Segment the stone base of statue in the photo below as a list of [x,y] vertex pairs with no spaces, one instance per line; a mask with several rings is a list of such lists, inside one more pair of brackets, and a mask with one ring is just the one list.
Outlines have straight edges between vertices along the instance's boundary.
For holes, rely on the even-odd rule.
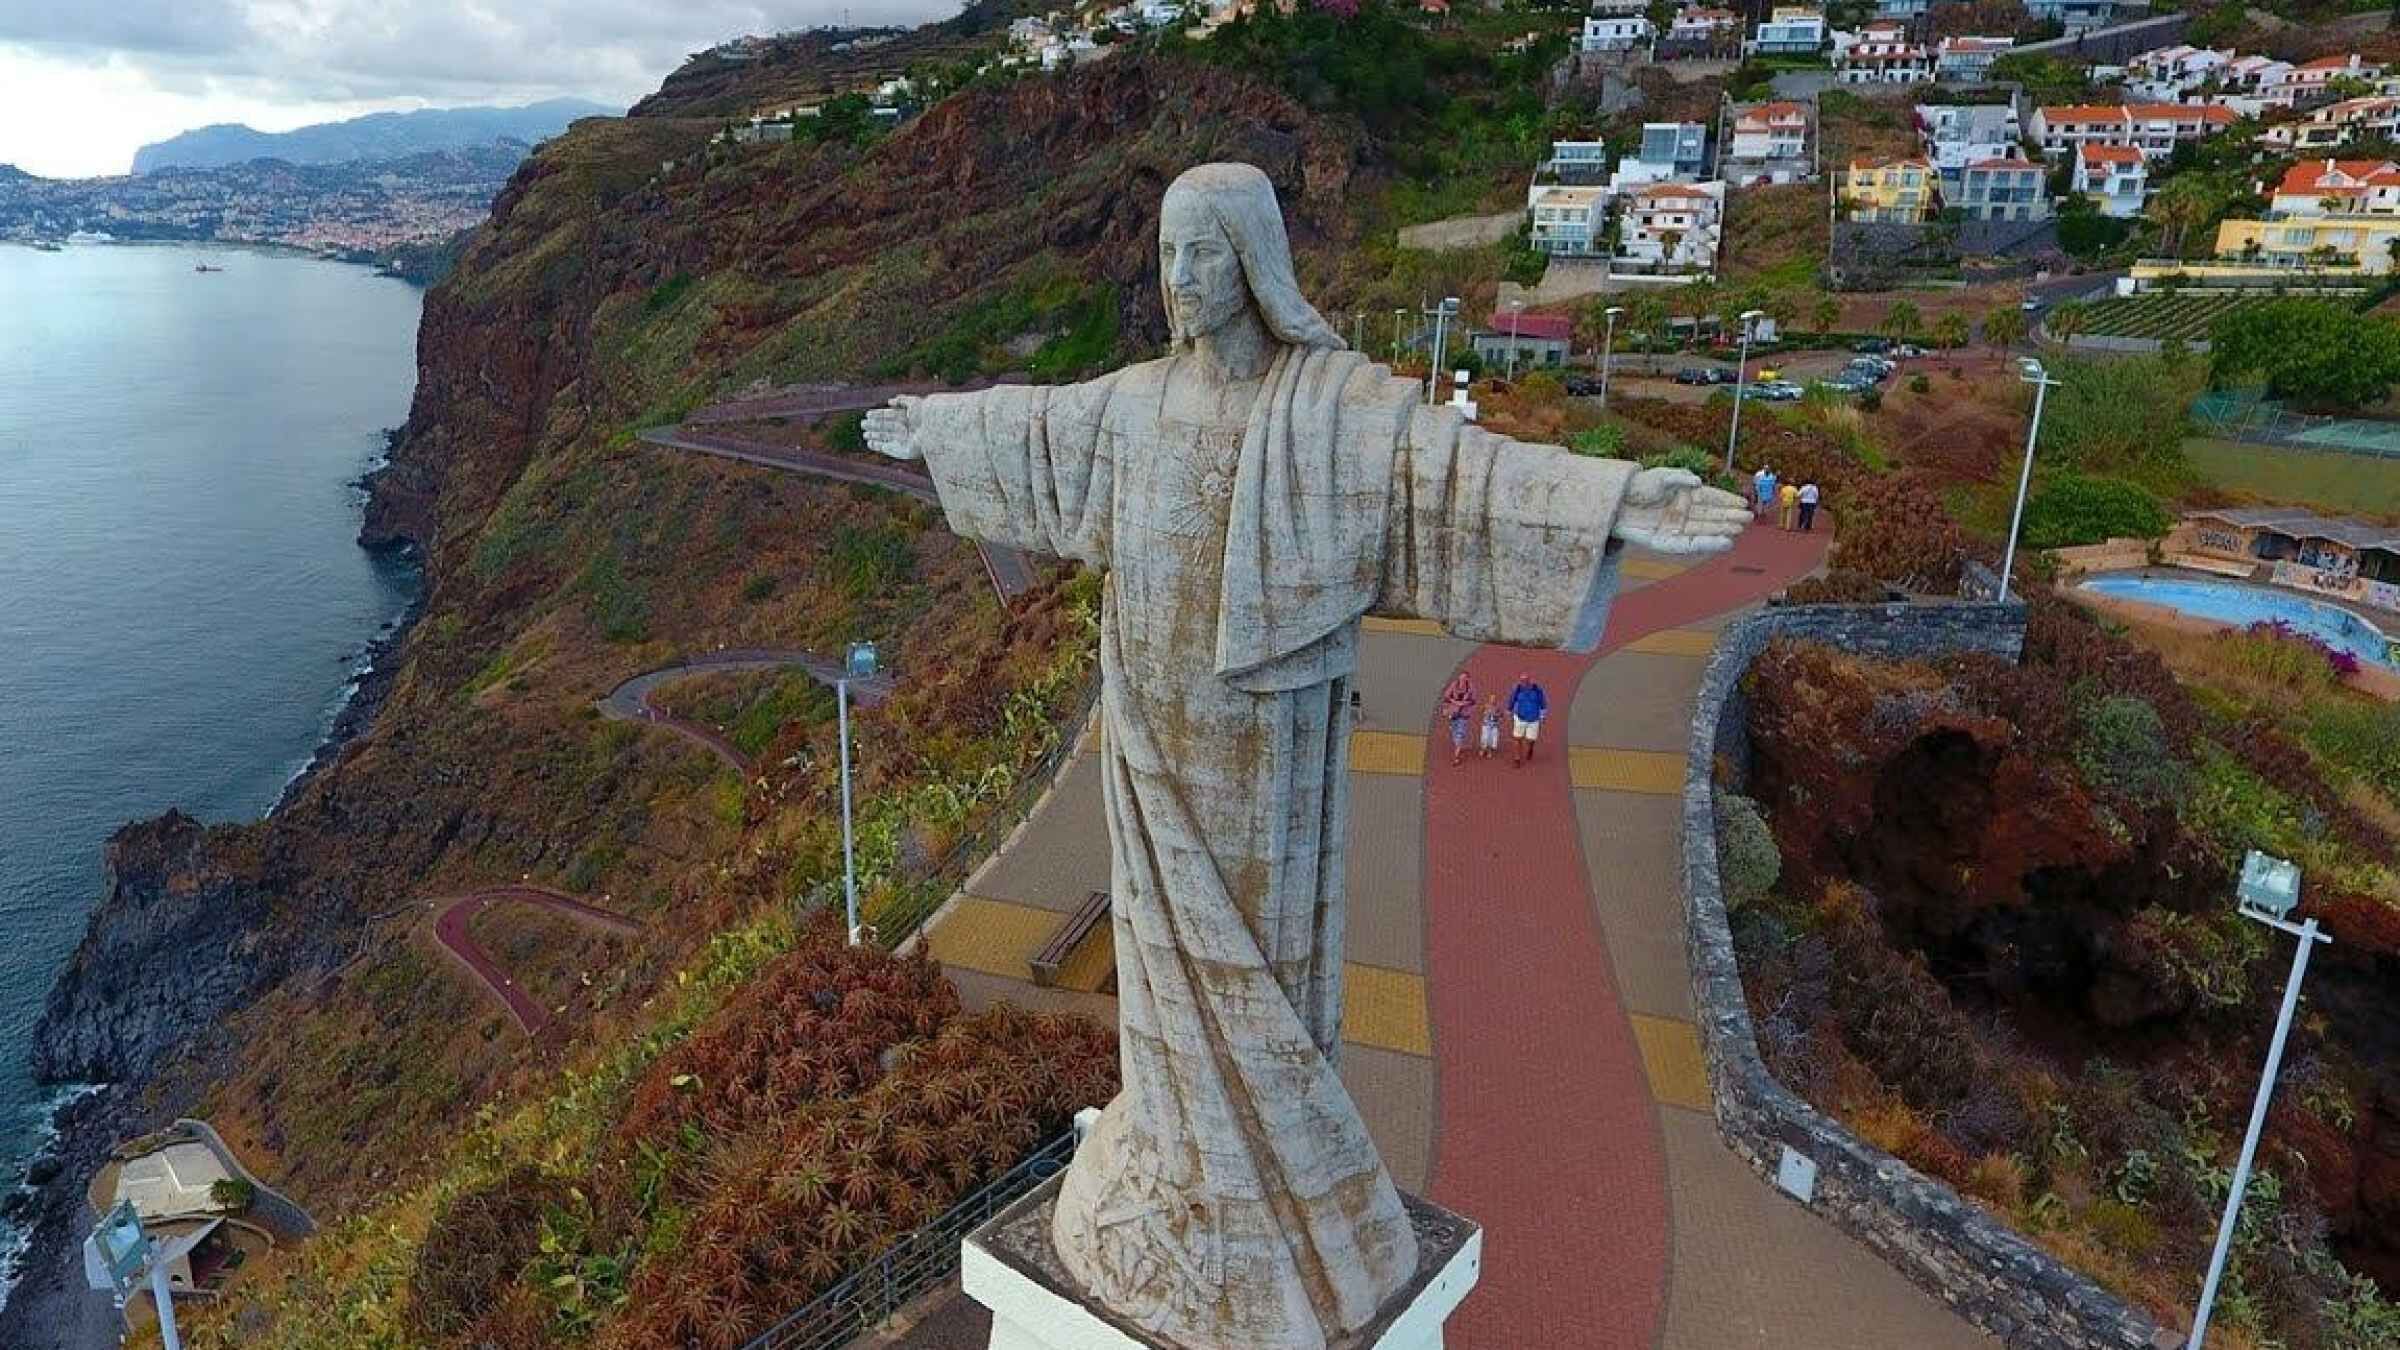
[[[961,1273],[963,1291],[993,1313],[989,1350],[1188,1350],[1115,1317],[1077,1289],[1053,1250],[1051,1231],[1059,1180],[1055,1178],[1008,1207],[969,1235],[963,1243]],[[1421,1256],[1416,1274],[1364,1328],[1331,1344],[1327,1350],[1442,1350],[1444,1324],[1479,1279],[1482,1244],[1481,1225],[1430,1202],[1405,1194],[1402,1198],[1416,1232]]]

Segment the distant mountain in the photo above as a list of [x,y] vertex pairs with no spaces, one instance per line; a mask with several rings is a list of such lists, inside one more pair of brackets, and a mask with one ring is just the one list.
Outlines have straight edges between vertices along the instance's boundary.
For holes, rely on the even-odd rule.
[[272,157],[303,166],[395,158],[429,151],[470,148],[503,139],[536,142],[556,134],[578,117],[614,115],[621,110],[580,99],[557,99],[514,108],[466,107],[377,114],[268,134],[237,123],[206,126],[139,149],[131,170],[139,176],[170,167],[214,168]]

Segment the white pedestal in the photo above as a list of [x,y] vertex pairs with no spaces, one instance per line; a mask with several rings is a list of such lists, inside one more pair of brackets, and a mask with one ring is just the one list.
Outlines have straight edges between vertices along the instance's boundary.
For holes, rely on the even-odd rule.
[[[1048,1244],[1049,1219],[1058,1183],[1054,1179],[1008,1208],[966,1238],[962,1248],[961,1279],[964,1292],[993,1313],[989,1350],[1178,1350],[1112,1318],[1064,1287]],[[1337,1343],[1333,1350],[1442,1350],[1444,1324],[1479,1279],[1482,1235],[1478,1225],[1414,1197],[1403,1197],[1419,1227],[1423,1255],[1419,1274],[1369,1326]]]

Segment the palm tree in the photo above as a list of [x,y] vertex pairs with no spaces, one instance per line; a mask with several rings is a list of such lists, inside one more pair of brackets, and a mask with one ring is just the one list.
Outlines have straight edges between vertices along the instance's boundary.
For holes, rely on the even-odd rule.
[[1664,298],[1654,293],[1644,293],[1629,301],[1625,318],[1628,329],[1654,338],[1664,335],[1670,315],[1668,306]]
[[1922,331],[1922,320],[1920,312],[1912,302],[1902,300],[1894,303],[1887,309],[1880,328],[1884,334],[1892,338],[1904,340],[1915,336]]
[[2169,251],[2177,260],[2186,256],[2186,237],[2191,227],[2213,217],[2221,204],[2222,192],[2205,174],[2185,173],[2169,179],[2153,196],[2147,210],[2160,226],[2162,251]]
[[2001,305],[1987,313],[1982,324],[1984,338],[1995,350],[2004,351],[2024,338],[2026,327],[2022,309],[2014,306]]
[[1575,316],[1574,337],[1587,352],[1595,352],[1603,343],[1608,325],[1606,311],[1614,297],[1603,295],[1589,300],[1579,308]]
[[1812,327],[1820,334],[1830,332],[1839,321],[1841,313],[1841,304],[1829,293],[1820,291],[1815,294],[1810,307]]
[[1956,312],[1950,312],[1942,315],[1934,324],[1932,335],[1937,346],[1945,348],[1965,347],[1971,335],[1968,323],[1964,316]]
[[2049,336],[2063,344],[2083,329],[2088,318],[2088,307],[2081,301],[2067,301],[2053,308],[2046,317],[2044,325]]
[[1779,331],[1790,327],[1797,322],[1800,310],[1799,299],[1789,291],[1779,289],[1767,293],[1757,306],[1769,315]]

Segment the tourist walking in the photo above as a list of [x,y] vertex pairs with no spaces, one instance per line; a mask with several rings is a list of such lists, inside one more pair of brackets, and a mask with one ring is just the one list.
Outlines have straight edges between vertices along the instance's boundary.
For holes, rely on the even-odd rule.
[[1520,675],[1509,697],[1509,708],[1512,719],[1512,766],[1521,766],[1531,758],[1547,706],[1546,693],[1527,671]]
[[1502,713],[1497,693],[1487,693],[1483,703],[1479,744],[1479,758],[1488,759],[1499,747]]
[[1797,514],[1798,491],[1795,485],[1785,482],[1780,486],[1777,499],[1778,503],[1778,523],[1780,528],[1787,531],[1793,530],[1796,526]]
[[1754,476],[1753,485],[1756,504],[1755,513],[1761,516],[1768,514],[1774,507],[1779,480],[1770,466],[1763,466]]
[[1453,754],[1453,766],[1462,762],[1471,720],[1475,711],[1476,701],[1470,677],[1466,670],[1460,669],[1445,687],[1439,702],[1440,716],[1447,722]]
[[1819,487],[1811,480],[1799,489],[1797,501],[1799,514],[1799,527],[1802,532],[1813,532],[1813,520],[1818,508],[1820,497]]

